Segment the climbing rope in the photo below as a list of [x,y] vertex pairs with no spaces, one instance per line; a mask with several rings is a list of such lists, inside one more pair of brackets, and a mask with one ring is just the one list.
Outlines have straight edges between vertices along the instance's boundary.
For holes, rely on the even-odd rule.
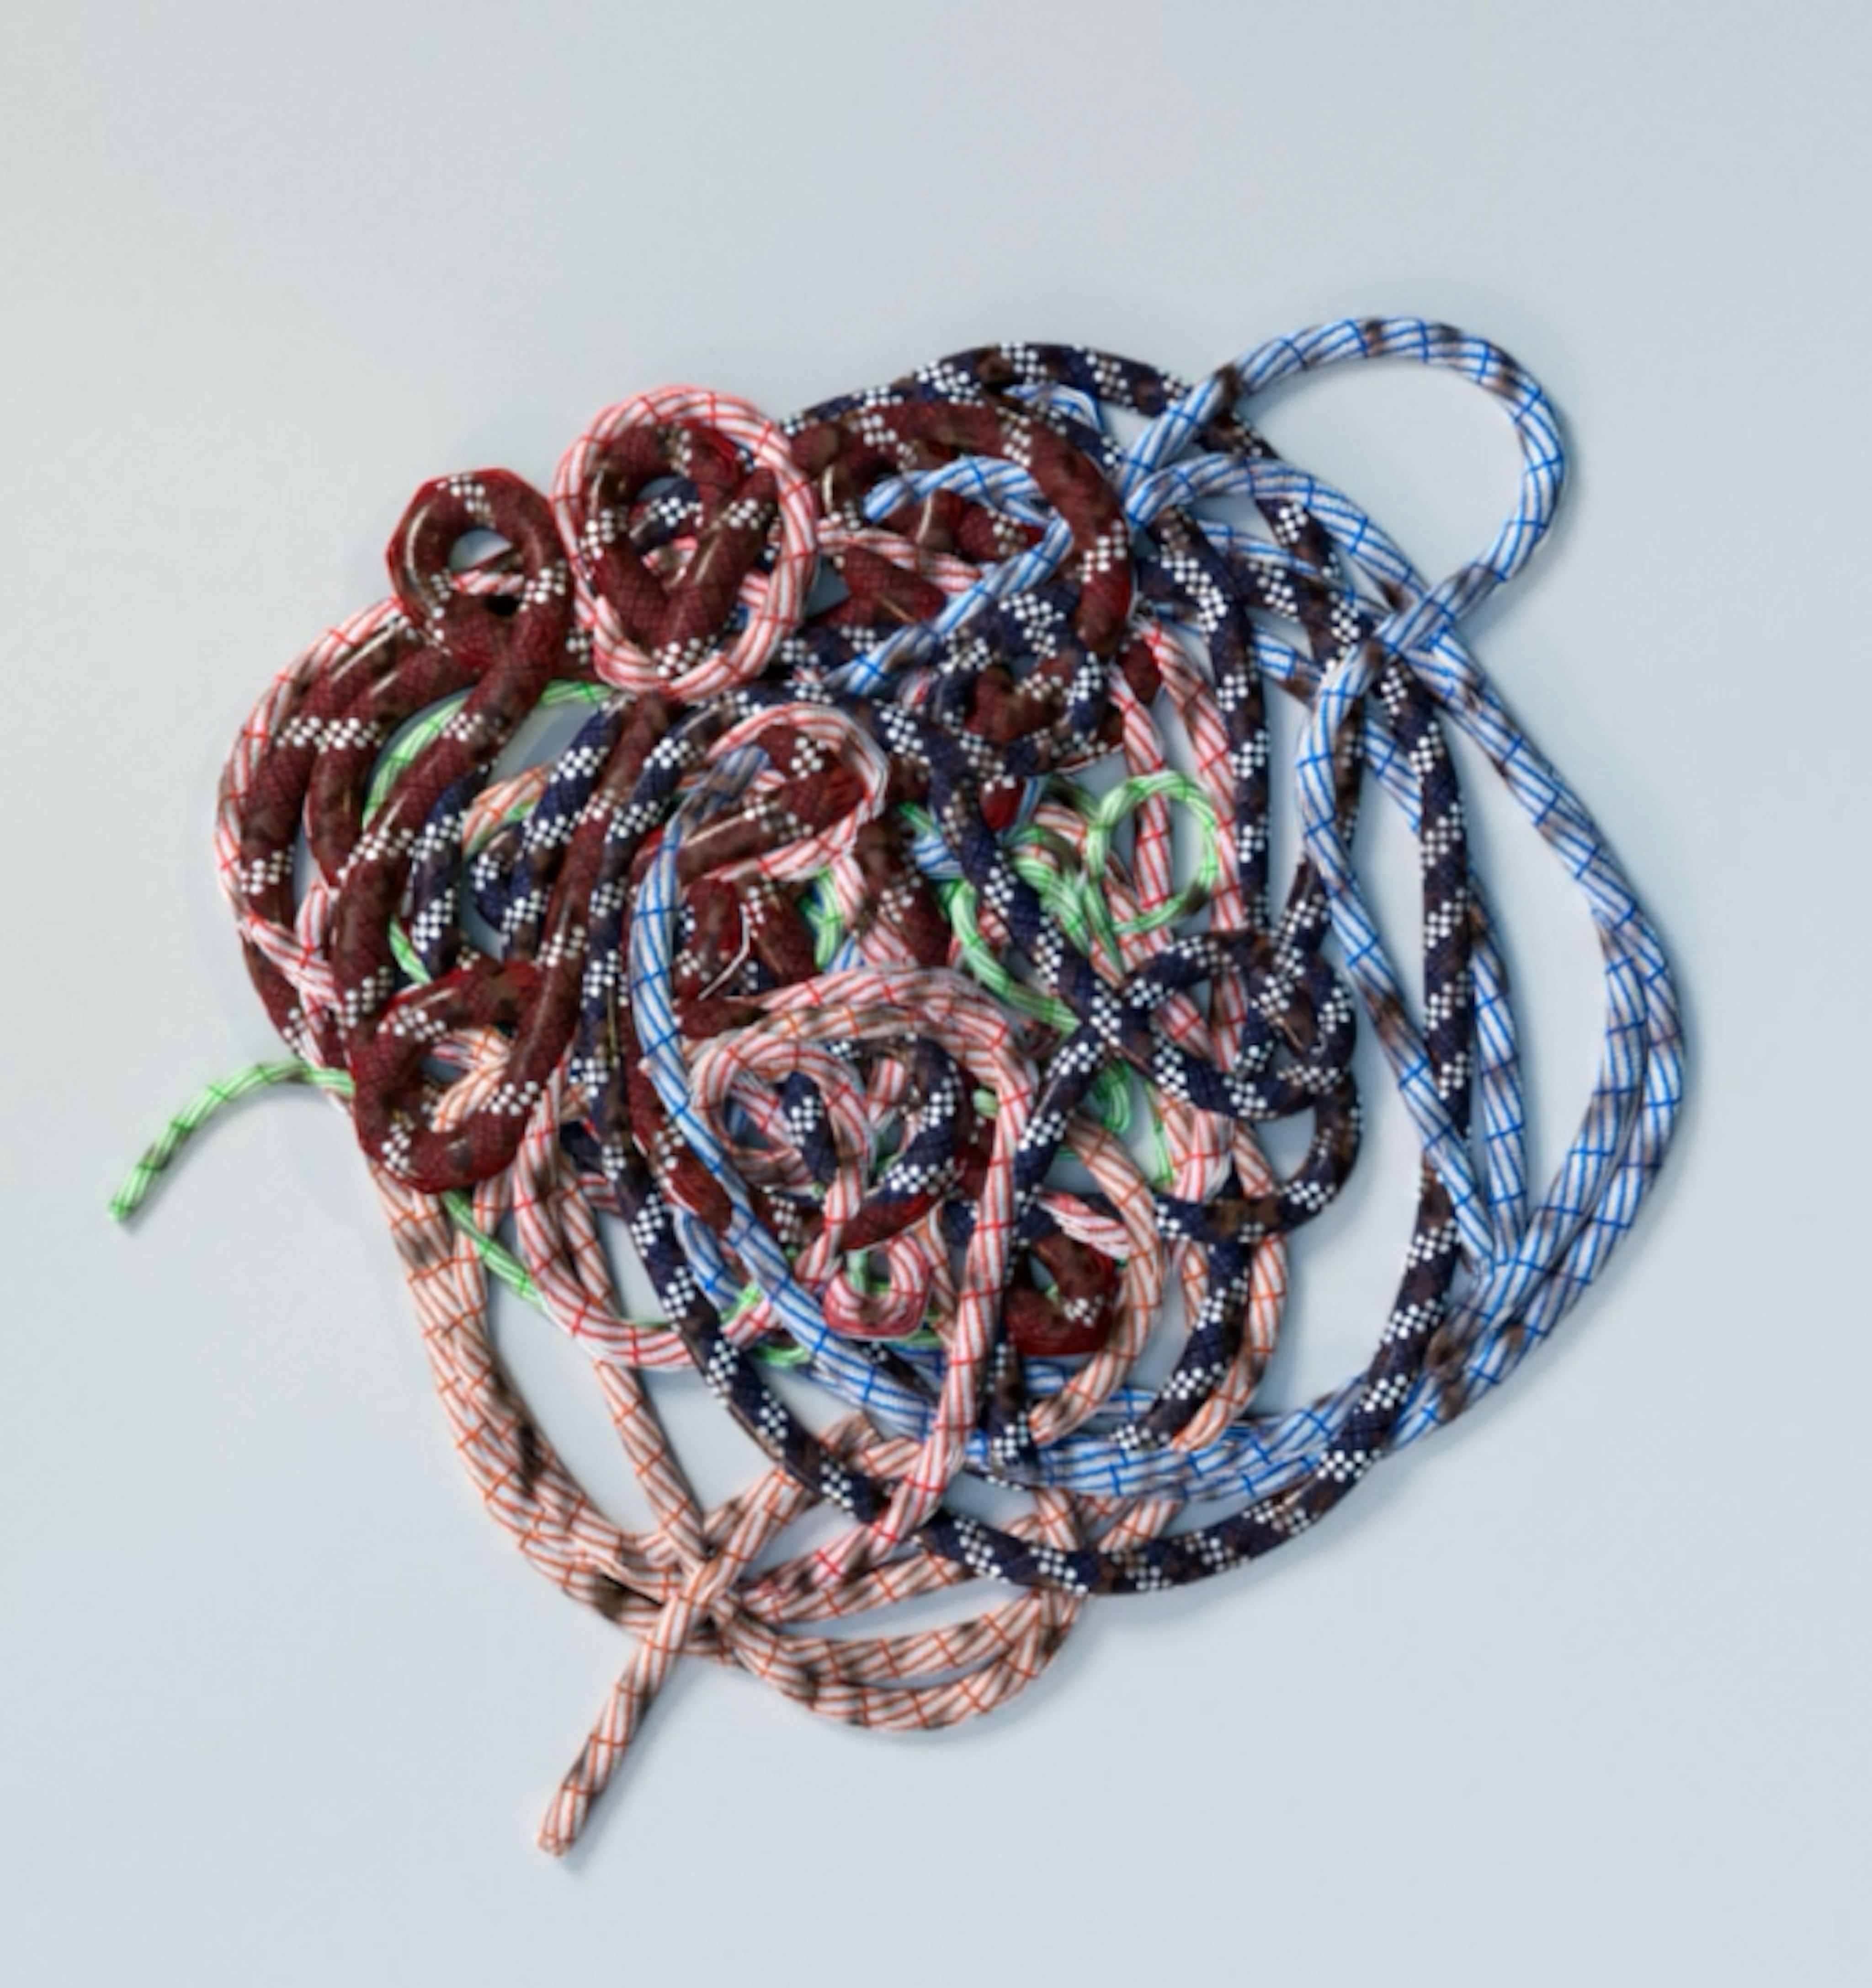
[[[401,1258],[456,1449],[488,1508],[543,1573],[636,1637],[633,1653],[541,1827],[549,1851],[572,1843],[678,1655],[733,1663],[824,1715],[890,1729],[940,1726],[991,1710],[1044,1669],[1090,1597],[1173,1587],[1255,1559],[1323,1517],[1378,1462],[1464,1411],[1555,1328],[1630,1228],[1668,1144],[1683,1090],[1679,1014],[1662,947],[1585,809],[1513,719],[1462,641],[1463,620],[1523,566],[1552,522],[1564,459],[1548,401],[1506,354],[1443,325],[1380,319],[1337,323],[1262,346],[1194,385],[1108,353],[1045,344],[980,347],[777,423],[728,395],[672,387],[607,409],[565,456],[549,498],[505,470],[441,478],[417,492],[389,546],[392,596],[332,631],[283,670],[239,732],[221,781],[215,853],[255,986],[290,1053],[204,1091],[138,1163],[111,1210],[127,1218],[191,1133],[233,1098],[280,1081],[316,1085],[350,1117]],[[1522,451],[1516,502],[1482,554],[1433,584],[1350,499],[1278,457],[1244,417],[1252,397],[1293,374],[1387,357],[1453,370],[1500,403]],[[1451,735],[1475,747],[1576,884],[1601,946],[1606,1015],[1598,1074],[1552,1178],[1530,1179],[1519,1046],[1503,950],[1468,837]],[[1360,1018],[1374,1032],[1419,1144],[1418,1203],[1397,1286],[1363,1368],[1299,1409],[1257,1405],[1286,1296],[1289,1234],[1328,1209],[1357,1161],[1361,1114],[1351,1060]],[[583,1348],[653,1519],[622,1528],[586,1496],[504,1375],[489,1339],[490,1274]],[[764,1475],[718,1507],[697,1499],[644,1385],[650,1371],[693,1372],[768,1458]],[[1353,828],[1374,792],[1417,839],[1422,896],[1415,962],[1392,957],[1367,901]],[[1299,857],[1278,898],[1271,873],[1269,692],[1296,701]],[[921,1632],[862,1633],[877,1608],[985,1581],[978,1613]],[[1304,1158],[1279,1174],[1257,1128],[1293,1117],[1310,1128]],[[969,1479],[1019,1493],[1019,1515],[990,1523],[955,1496]],[[630,1317],[618,1296],[623,1257],[647,1273],[661,1315]],[[833,1536],[789,1543],[794,1522],[825,1508]]]

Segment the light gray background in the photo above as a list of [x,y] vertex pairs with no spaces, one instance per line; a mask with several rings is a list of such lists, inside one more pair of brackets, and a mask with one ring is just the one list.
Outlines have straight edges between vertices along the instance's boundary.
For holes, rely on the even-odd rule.
[[[19,1984],[1144,1980],[1461,1985],[1865,1980],[1867,932],[1867,96],[1872,14],[1824,3],[1087,5],[12,5],[0,29],[0,542],[6,547],[4,1346],[0,1442],[0,1977]],[[201,1143],[130,1236],[102,1214],[123,1165],[199,1081],[272,1048],[212,886],[208,827],[220,754],[265,680],[306,638],[380,591],[382,539],[418,478],[496,461],[539,477],[601,404],[669,378],[706,380],[781,411],[983,338],[1073,337],[1198,371],[1270,334],[1348,311],[1420,311],[1498,338],[1548,384],[1570,426],[1576,472],[1564,529],[1477,634],[1485,662],[1601,819],[1675,950],[1694,1029],[1695,1093],[1679,1149],[1628,1254],[1512,1387],[1265,1568],[1154,1605],[1109,1605],[1017,1709],[960,1733],[906,1742],[828,1728],[725,1673],[680,1675],[578,1857],[552,1865],[529,1837],[624,1651],[524,1566],[460,1481],[387,1241],[341,1119],[305,1095],[249,1105]],[[1267,425],[1440,567],[1476,543],[1511,487],[1513,452],[1499,415],[1455,381],[1395,371],[1283,394]],[[1546,1151],[1590,1072],[1597,993],[1586,925],[1530,835],[1483,807],[1529,1008]],[[1289,1394],[1345,1369],[1373,1328],[1408,1219],[1408,1140],[1384,1111],[1357,1191],[1306,1241]],[[603,1447],[569,1354],[505,1318],[522,1376],[580,1462]]]

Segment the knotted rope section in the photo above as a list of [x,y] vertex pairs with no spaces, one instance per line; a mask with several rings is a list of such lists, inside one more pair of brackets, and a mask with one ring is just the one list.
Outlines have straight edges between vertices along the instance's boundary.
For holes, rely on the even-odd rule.
[[[566,455],[548,498],[505,470],[446,477],[418,491],[388,549],[394,593],[323,637],[280,674],[237,738],[221,789],[216,857],[256,988],[292,1055],[215,1087],[175,1122],[113,1205],[127,1215],[183,1138],[227,1097],[273,1080],[319,1084],[350,1112],[401,1258],[456,1447],[488,1508],[542,1572],[637,1638],[634,1653],[542,1827],[547,1849],[570,1844],[679,1654],[734,1663],[824,1715],[887,1729],[940,1726],[991,1710],[1042,1671],[1091,1596],[1170,1588],[1252,1560],[1314,1524],[1372,1469],[1501,1382],[1576,1301],[1631,1224],[1668,1144],[1683,1090],[1678,1009],[1661,945],[1586,810],[1514,721],[1461,639],[1463,618],[1523,566],[1551,522],[1563,474],[1559,434],[1540,388],[1499,349],[1445,326],[1388,319],[1338,323],[1262,346],[1193,387],[1138,362],[1066,346],[987,347],[777,423],[726,394],[671,387],[608,409]],[[1350,499],[1278,457],[1242,414],[1254,394],[1297,373],[1388,357],[1455,370],[1500,403],[1522,453],[1516,503],[1482,555],[1432,584]],[[1529,1182],[1518,1036],[1502,945],[1467,837],[1451,732],[1475,746],[1578,885],[1604,957],[1605,1031],[1598,1076],[1553,1178]],[[1257,1408],[1288,1285],[1287,1236],[1333,1202],[1360,1146],[1352,1050],[1362,1009],[1421,1144],[1417,1211],[1394,1297],[1363,1369],[1298,1411]],[[654,1523],[620,1527],[580,1487],[503,1375],[488,1336],[492,1272],[584,1348]],[[643,1377],[691,1371],[771,1461],[757,1482],[705,1510],[665,1436]],[[1419,962],[1394,961],[1373,917],[1353,850],[1354,819],[1374,788],[1418,839],[1422,882]],[[1302,853],[1277,904],[1270,875],[1269,691],[1302,710],[1292,776]],[[914,1634],[849,1629],[872,1610],[978,1580],[994,1584],[979,1614]],[[1297,1116],[1311,1128],[1304,1158],[1281,1175],[1256,1128]],[[1021,1492],[1018,1517],[990,1524],[955,1497],[966,1479]],[[631,1318],[618,1297],[619,1252],[648,1270],[663,1315]],[[571,742],[543,760],[522,727],[553,705],[576,707]],[[816,1547],[785,1536],[818,1507],[841,1520]]]

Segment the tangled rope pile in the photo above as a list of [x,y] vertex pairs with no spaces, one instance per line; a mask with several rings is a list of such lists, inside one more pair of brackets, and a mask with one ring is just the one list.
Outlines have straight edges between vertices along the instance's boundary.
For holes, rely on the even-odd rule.
[[[234,1090],[286,1078],[320,1083],[348,1106],[403,1261],[459,1452],[483,1499],[537,1567],[639,1640],[540,1832],[549,1850],[569,1845],[679,1653],[733,1662],[826,1715],[887,1729],[944,1726],[999,1705],[1043,1668],[1090,1595],[1166,1589],[1252,1560],[1315,1523],[1384,1457],[1464,1410],[1556,1327],[1628,1229],[1668,1142],[1682,1087],[1680,1022],[1664,954],[1586,811],[1514,722],[1460,640],[1461,619],[1524,565],[1553,516],[1563,458],[1546,399],[1504,353],[1445,326],[1347,320],[1269,343],[1192,387],[1137,362],[1052,345],[976,349],[777,424],[729,396],[673,387],[608,409],[563,459],[549,499],[504,470],[444,478],[417,492],[388,549],[394,596],[330,632],[283,671],[241,732],[223,779],[216,849],[256,987],[294,1056],[211,1091],[144,1160],[117,1205],[126,1213],[193,1124]],[[1296,373],[1387,356],[1454,369],[1499,401],[1522,450],[1517,502],[1484,554],[1433,586],[1347,498],[1279,458],[1242,416],[1249,397]],[[1476,745],[1580,889],[1603,952],[1606,1026],[1598,1078],[1553,1180],[1530,1189],[1514,1012],[1496,925],[1472,865],[1448,729]],[[1350,1057],[1362,1007],[1421,1144],[1418,1208],[1396,1295],[1364,1370],[1299,1411],[1256,1412],[1287,1289],[1287,1234],[1329,1206],[1356,1161],[1361,1121]],[[518,1288],[586,1350],[654,1523],[622,1529],[580,1489],[504,1376],[489,1343],[488,1274]],[[759,1479],[713,1510],[691,1491],[643,1376],[691,1369],[772,1462]],[[1372,785],[1403,814],[1421,856],[1421,969],[1386,951],[1353,857],[1354,817]],[[1303,849],[1277,910],[1270,893],[1269,688],[1304,706],[1293,777]],[[917,1633],[832,1633],[834,1625],[979,1577],[1000,1591],[974,1618]],[[542,764],[515,736],[536,712],[584,707],[571,742]],[[626,1316],[611,1253],[630,1249],[649,1272],[664,1316]],[[1255,1128],[1299,1114],[1311,1123],[1305,1159],[1281,1178]],[[955,1502],[959,1479],[1021,1489],[1021,1516],[990,1524]],[[828,1542],[787,1550],[789,1525],[822,1506],[846,1520]]]

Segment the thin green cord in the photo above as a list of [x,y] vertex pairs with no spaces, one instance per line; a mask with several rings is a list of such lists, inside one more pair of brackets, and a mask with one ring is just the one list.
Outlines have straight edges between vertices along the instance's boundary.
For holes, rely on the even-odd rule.
[[[1222,826],[1214,804],[1200,786],[1186,774],[1168,771],[1126,779],[1098,801],[1091,811],[1083,857],[1084,874],[1097,890],[1093,915],[1116,953],[1117,938],[1153,931],[1201,908],[1213,896],[1222,876],[1219,844]],[[1199,816],[1208,831],[1198,855],[1197,874],[1189,885],[1155,908],[1127,921],[1113,919],[1103,886],[1116,827],[1145,800],[1164,795]]]
[[816,967],[823,972],[829,967],[844,938],[844,924],[836,904],[830,871],[821,871],[814,877],[810,888],[802,901],[802,910],[813,934]]
[[125,1222],[145,1202],[159,1175],[167,1168],[191,1137],[225,1107],[255,1090],[284,1083],[304,1083],[347,1097],[353,1092],[352,1080],[346,1072],[326,1070],[295,1060],[255,1063],[224,1079],[210,1083],[186,1104],[133,1164],[108,1208],[113,1220]]

